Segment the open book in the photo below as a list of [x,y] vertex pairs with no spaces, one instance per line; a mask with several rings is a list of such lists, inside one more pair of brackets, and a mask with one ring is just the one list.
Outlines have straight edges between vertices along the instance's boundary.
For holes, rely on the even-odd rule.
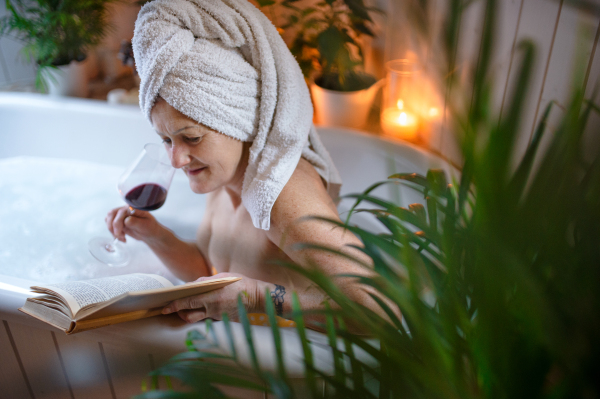
[[163,307],[174,300],[218,289],[239,280],[239,277],[229,277],[189,283],[176,286],[160,275],[136,273],[132,274],[81,281],[66,282],[43,286],[31,286],[32,291],[43,295],[27,299],[20,311],[47,323],[70,334],[114,324],[161,314]]

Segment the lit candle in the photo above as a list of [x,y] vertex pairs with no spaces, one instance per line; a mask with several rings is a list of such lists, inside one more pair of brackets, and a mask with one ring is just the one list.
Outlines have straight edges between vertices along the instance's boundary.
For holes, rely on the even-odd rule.
[[415,142],[418,138],[418,121],[415,115],[404,109],[404,100],[398,100],[395,108],[384,109],[381,120],[381,125],[385,134],[396,138],[400,138],[409,141]]

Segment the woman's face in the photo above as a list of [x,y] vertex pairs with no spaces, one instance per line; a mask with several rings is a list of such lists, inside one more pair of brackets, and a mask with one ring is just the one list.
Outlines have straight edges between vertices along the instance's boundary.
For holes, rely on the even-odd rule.
[[151,112],[151,119],[154,128],[162,139],[170,158],[173,167],[182,169],[188,177],[192,191],[201,194],[211,192],[226,185],[241,184],[245,168],[243,164],[244,143],[206,127],[189,118],[171,106],[163,99],[158,98]]

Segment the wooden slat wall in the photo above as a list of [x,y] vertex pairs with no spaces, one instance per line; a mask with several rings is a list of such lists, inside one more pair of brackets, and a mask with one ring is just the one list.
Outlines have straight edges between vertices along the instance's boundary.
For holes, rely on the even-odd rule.
[[55,334],[65,367],[65,372],[68,377],[72,393],[75,398],[82,398],[87,397],[91,399],[113,398],[110,388],[110,382],[106,376],[102,355],[97,342],[91,341],[82,336],[75,335],[67,336],[59,332]]
[[[510,98],[520,62],[519,51],[515,49],[522,40],[532,40],[536,46],[536,59],[535,70],[530,83],[529,97],[519,131],[518,146],[517,150],[519,154],[524,152],[545,109],[552,100],[557,102],[549,120],[549,130],[553,129],[563,112],[562,108],[568,103],[575,67],[585,66],[577,84],[583,84],[584,75],[587,76],[586,85],[586,92],[589,97],[600,76],[600,58],[597,51],[600,22],[600,17],[584,13],[563,2],[543,0],[509,0],[498,2],[500,14],[497,43],[493,57],[492,67],[496,78],[493,95],[494,112],[500,115],[504,111],[503,107]],[[460,35],[460,46],[457,56],[458,72],[463,79],[472,71],[476,64],[480,42],[482,9],[480,2],[475,2],[464,12]],[[456,163],[460,163],[460,157],[453,139],[450,134],[450,126],[443,125],[439,134],[433,136],[430,143],[431,149],[443,155]],[[593,115],[588,125],[588,140],[596,145],[600,144],[598,130],[600,122],[597,115]]]
[[[98,379],[97,369],[89,369],[95,367],[94,362],[97,355],[89,352],[79,345],[82,340],[78,337],[69,340],[69,346],[61,345],[61,336],[51,331],[35,328],[3,319],[0,325],[0,392],[0,399],[29,398],[33,399],[46,398],[110,398],[103,386],[107,383],[101,380],[90,383],[89,379]],[[78,389],[83,374],[87,379],[85,389]],[[70,350],[75,350],[78,358],[74,359]]]
[[33,398],[33,392],[26,372],[22,364],[20,354],[14,342],[14,334],[11,330],[9,323],[5,320],[1,320],[0,325],[0,398]]
[[116,399],[127,398],[140,393],[142,380],[152,370],[151,359],[156,359],[156,365],[163,364],[167,359],[160,355],[149,354],[143,349],[98,342],[83,335],[66,336],[62,333],[29,326],[12,321],[0,320],[0,399],[80,399]]
[[[600,48],[598,48],[600,36],[600,20],[591,21],[592,30],[595,30],[594,37],[587,69],[584,81],[587,98],[591,98],[594,92],[598,92],[600,88]],[[594,112],[590,117],[586,131],[586,143],[585,148],[588,161],[592,161],[590,154],[592,150],[600,146],[600,115]],[[596,96],[596,105],[600,100],[599,95]]]
[[[141,392],[142,380],[147,378],[148,373],[161,365],[165,364],[172,354],[142,345],[131,345],[116,340],[99,342],[95,334],[66,335],[62,332],[35,327],[0,318],[0,399],[127,399]],[[231,389],[225,391],[250,399],[263,399],[270,396],[263,392]],[[176,380],[171,380],[176,388],[181,388],[181,384]],[[166,388],[165,381],[160,379],[159,388]]]

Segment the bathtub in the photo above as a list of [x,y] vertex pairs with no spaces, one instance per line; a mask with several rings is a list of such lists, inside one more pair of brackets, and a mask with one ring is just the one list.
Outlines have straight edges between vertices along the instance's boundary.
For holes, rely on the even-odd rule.
[[[113,326],[69,336],[17,311],[28,295],[28,287],[36,283],[65,281],[142,271],[158,273],[175,282],[179,282],[143,244],[130,239],[127,244],[134,255],[134,261],[124,268],[110,268],[93,259],[84,246],[93,235],[108,235],[102,223],[107,210],[123,204],[116,190],[116,178],[147,142],[159,142],[158,137],[136,106],[110,105],[101,101],[51,97],[35,94],[0,93],[0,247],[0,398],[126,398],[140,392],[141,382],[146,374],[175,354],[185,350],[184,341],[187,330],[204,328],[203,322],[188,326],[175,316],[162,316]],[[431,167],[441,167],[452,172],[441,160],[413,146],[385,140],[357,131],[320,128],[320,133],[343,178],[342,194],[362,191],[369,185],[395,172],[424,172]],[[182,238],[192,239],[205,207],[205,197],[190,192],[185,176],[177,172],[165,206],[154,213],[158,219]],[[301,385],[303,370],[300,348],[295,331],[287,330],[282,333],[290,375]],[[268,327],[254,327],[254,336],[259,352],[259,361],[265,368],[274,367],[274,357]],[[324,370],[332,370],[331,354],[319,344],[327,341],[323,335],[309,331],[317,364]],[[405,188],[387,187],[378,189],[377,194],[406,204],[421,201],[417,194]],[[234,329],[239,356],[247,361],[242,332],[236,324]],[[353,222],[377,231],[378,226],[368,218],[360,216]],[[344,213],[350,205],[343,200],[338,207]],[[215,325],[217,331],[223,327],[218,321]],[[257,397],[267,397],[262,393],[253,393]]]

